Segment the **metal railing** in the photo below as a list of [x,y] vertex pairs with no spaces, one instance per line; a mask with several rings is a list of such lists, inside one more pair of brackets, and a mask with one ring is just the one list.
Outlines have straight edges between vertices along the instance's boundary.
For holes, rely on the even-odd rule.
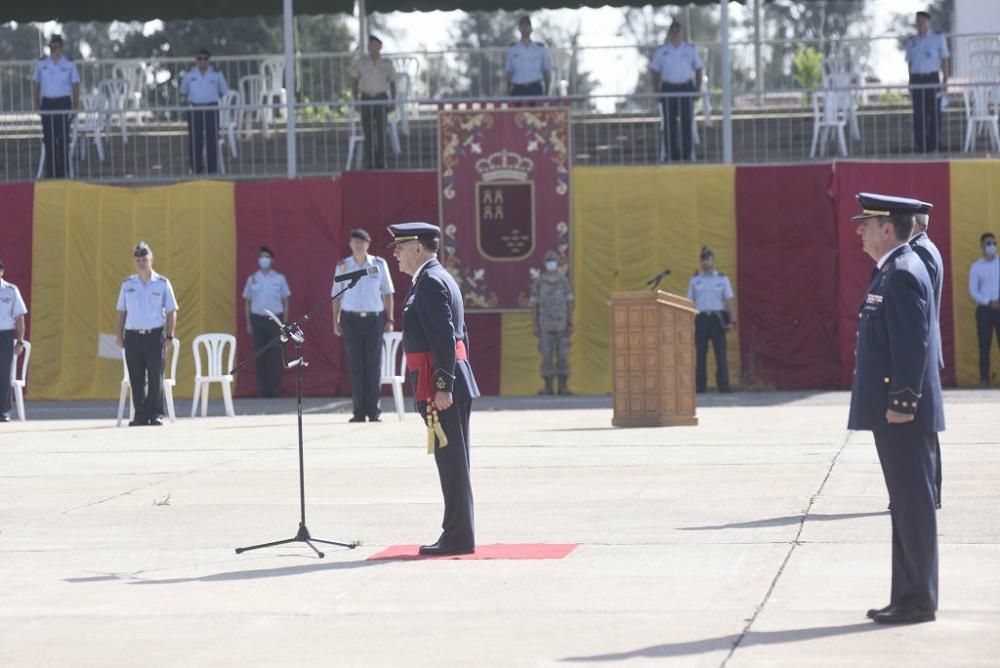
[[[781,107],[737,109],[732,116],[734,161],[741,164],[822,161],[842,154],[836,140],[816,142],[817,118],[814,96],[840,91],[854,100],[853,116],[856,133],[850,132],[851,119],[843,112],[846,157],[862,159],[905,159],[979,157],[1000,153],[986,121],[974,126],[978,151],[966,153],[972,91],[986,91],[985,114],[1000,114],[1000,84],[951,84],[940,122],[940,151],[932,154],[915,152],[909,86],[871,86],[829,91],[805,90],[785,91],[789,98]],[[437,169],[439,156],[438,111],[442,108],[510,108],[515,105],[566,106],[571,112],[571,152],[573,165],[650,165],[671,162],[664,149],[661,107],[665,99],[691,96],[681,95],[569,96],[564,98],[416,99],[401,101],[387,116],[386,167],[392,169]],[[95,125],[94,113],[74,112],[76,126],[71,178],[97,182],[164,182],[203,177],[192,169],[187,114],[191,107],[166,105],[106,113]],[[296,104],[296,173],[302,176],[330,175],[362,167],[371,144],[363,139],[360,109],[384,106],[383,102],[334,101]],[[215,176],[231,179],[284,178],[287,172],[285,107],[277,103],[238,105],[221,111],[219,134],[219,171]],[[40,173],[42,141],[41,113],[0,112],[0,181],[34,180]],[[692,163],[722,163],[722,126],[717,92],[695,96]]]

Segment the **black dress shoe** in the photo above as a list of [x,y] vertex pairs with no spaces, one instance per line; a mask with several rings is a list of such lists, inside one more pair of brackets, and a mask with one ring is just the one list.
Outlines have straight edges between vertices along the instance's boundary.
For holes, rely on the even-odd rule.
[[935,506],[937,510],[941,510],[942,509],[942,505],[940,501],[935,502]]
[[148,422],[144,419],[136,418],[129,422],[128,427],[147,426]]
[[379,415],[374,415],[376,416],[369,416],[368,418],[368,422],[372,422],[374,423],[381,422],[381,419]]
[[934,621],[936,618],[935,612],[918,608],[890,606],[889,608],[879,612],[874,616],[873,621],[880,624],[911,624]]
[[163,426],[163,423],[160,418],[153,418],[149,420],[148,419],[147,425],[150,426]]
[[419,554],[425,556],[449,556],[456,555],[471,554],[475,552],[475,546],[443,546],[438,543],[419,547]]
[[870,619],[874,619],[876,615],[877,615],[888,610],[892,607],[891,604],[879,609],[869,609],[866,613],[866,617]]
[[4,414],[0,414],[0,423],[4,423],[9,422],[11,421],[9,416]]
[[350,420],[349,418],[349,423],[361,423],[365,422],[365,417],[363,416],[353,416]]

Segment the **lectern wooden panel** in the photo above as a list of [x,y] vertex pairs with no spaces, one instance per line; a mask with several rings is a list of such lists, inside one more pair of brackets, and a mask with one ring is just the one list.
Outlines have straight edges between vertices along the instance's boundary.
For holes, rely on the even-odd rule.
[[626,427],[696,425],[695,408],[695,369],[694,318],[696,313],[690,300],[670,293],[641,291],[612,293],[613,396],[614,402],[613,425]]

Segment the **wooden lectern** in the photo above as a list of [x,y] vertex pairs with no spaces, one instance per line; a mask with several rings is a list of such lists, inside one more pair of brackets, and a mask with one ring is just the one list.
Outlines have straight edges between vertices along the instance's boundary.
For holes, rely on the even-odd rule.
[[631,427],[697,425],[695,414],[695,366],[694,321],[696,313],[691,300],[663,291],[613,292],[611,303],[612,314],[614,426]]

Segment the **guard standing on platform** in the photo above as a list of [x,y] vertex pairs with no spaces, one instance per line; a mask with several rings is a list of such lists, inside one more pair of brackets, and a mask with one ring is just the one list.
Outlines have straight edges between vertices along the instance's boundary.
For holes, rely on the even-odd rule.
[[[285,276],[273,269],[274,253],[268,246],[262,246],[259,251],[258,264],[260,269],[248,278],[243,293],[247,332],[253,336],[255,350],[260,350],[280,334],[280,327],[267,314],[267,310],[283,320],[288,311],[290,290]],[[280,345],[274,345],[256,359],[256,371],[259,397],[266,398],[280,397],[281,393],[281,383],[282,365]]]
[[184,74],[181,82],[180,91],[192,108],[188,113],[189,146],[192,171],[196,174],[204,173],[207,161],[207,172],[213,174],[218,172],[218,146],[219,100],[229,89],[223,74],[209,64],[210,54],[208,50],[203,48],[197,53],[196,66]]
[[696,391],[701,394],[707,390],[707,357],[709,341],[712,345],[716,362],[716,386],[719,391],[725,393],[731,391],[729,380],[726,341],[726,331],[736,328],[733,306],[734,295],[728,276],[714,269],[715,256],[711,249],[704,245],[700,255],[701,272],[696,272],[690,280],[686,297],[694,302],[694,306],[698,313],[695,318],[696,372]]
[[940,106],[940,93],[947,88],[948,69],[950,53],[944,36],[930,29],[930,13],[920,10],[916,15],[917,34],[910,37],[905,44],[905,55],[909,73],[910,90],[913,115],[914,150],[919,153],[930,153],[939,151]]
[[44,173],[47,178],[64,178],[67,172],[69,157],[68,153],[69,145],[70,113],[63,114],[79,107],[80,77],[75,63],[63,54],[63,38],[59,35],[53,35],[50,40],[50,55],[38,61],[32,79],[33,96],[35,109],[42,111],[42,126],[45,151]]
[[558,377],[558,395],[570,395],[568,387],[570,336],[572,331],[573,294],[568,278],[558,270],[558,252],[551,250],[546,252],[544,270],[533,280],[529,304],[532,308],[533,333],[539,341],[538,345],[541,356],[541,373],[545,388],[539,391],[539,395],[554,395],[553,378]]
[[153,252],[144,241],[134,249],[134,259],[137,272],[123,281],[117,303],[116,342],[124,348],[134,408],[134,418],[128,426],[161,426],[161,390],[165,352],[175,334],[177,304],[171,283],[167,278],[153,271]]
[[979,353],[979,365],[980,387],[991,387],[992,376],[990,368],[990,352],[992,340],[995,335],[1000,345],[1000,259],[997,255],[997,243],[995,235],[989,231],[981,235],[980,242],[982,249],[982,256],[971,265],[969,273],[969,294],[976,304],[976,323]]
[[684,40],[681,23],[674,21],[668,29],[668,41],[656,50],[649,66],[653,93],[677,93],[690,92],[692,95],[666,97],[661,103],[663,116],[665,159],[672,162],[691,160],[693,153],[693,140],[692,136],[694,100],[701,88],[704,65],[694,45]]
[[892,571],[890,605],[866,613],[878,624],[901,624],[934,621],[938,602],[938,548],[934,489],[935,469],[934,452],[935,434],[945,428],[938,358],[938,324],[932,282],[921,259],[908,244],[916,215],[926,204],[917,200],[862,193],[857,196],[863,212],[854,218],[865,253],[877,262],[866,295],[860,306],[855,366],[848,429],[872,431],[890,498],[892,530]]
[[413,277],[413,283],[403,308],[403,345],[407,361],[407,373],[414,390],[416,405],[428,428],[428,451],[434,453],[444,500],[443,531],[438,541],[419,550],[424,556],[466,554],[475,552],[474,507],[470,473],[470,448],[469,425],[473,399],[480,395],[468,358],[469,339],[465,323],[462,293],[451,275],[438,261],[436,255],[440,241],[440,228],[427,223],[412,222],[388,226],[393,238],[394,254],[401,271]]
[[5,264],[0,259],[0,423],[10,422],[11,400],[11,384],[8,379],[13,362],[24,350],[25,327],[24,317],[27,313],[27,308],[17,286],[4,280]]
[[[379,273],[361,278],[356,285],[333,302],[333,321],[335,334],[342,337],[346,349],[353,397],[353,416],[348,422],[380,422],[381,361],[384,333],[394,330],[394,288],[385,259],[367,254],[371,241],[369,233],[362,229],[351,230],[349,242],[352,254],[338,263],[335,276],[376,266]],[[342,288],[334,280],[331,296]]]
[[507,50],[505,65],[505,75],[508,96],[546,96],[550,91],[552,65],[546,45],[531,40],[532,26],[530,17],[524,15],[517,24],[522,38],[510,45]]
[[[943,299],[944,266],[942,256],[939,250],[928,235],[927,231],[929,224],[929,213],[933,205],[929,203],[923,202],[920,212],[915,215],[914,231],[909,243],[910,247],[914,250],[923,262],[932,283],[935,301],[938,331],[937,335],[938,343],[938,356],[940,369],[944,369],[944,362],[942,342],[940,327],[941,306]],[[942,462],[940,444],[935,432],[935,503],[937,508],[941,509]]]
[[392,101],[396,99],[396,85],[397,73],[391,61],[380,56],[382,45],[381,39],[374,35],[369,35],[368,53],[357,60],[354,64],[352,88],[354,99],[369,103],[360,107],[363,134],[366,146],[364,153],[364,168],[369,169],[386,169],[386,138],[387,116],[394,106]]

